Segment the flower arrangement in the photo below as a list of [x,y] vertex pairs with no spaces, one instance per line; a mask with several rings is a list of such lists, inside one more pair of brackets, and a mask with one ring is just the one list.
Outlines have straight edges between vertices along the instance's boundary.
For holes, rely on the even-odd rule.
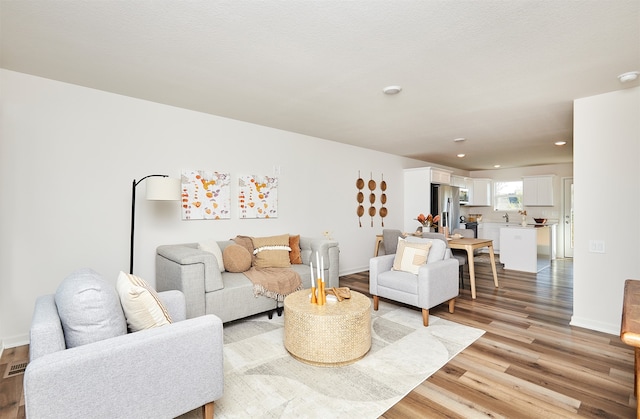
[[426,216],[422,213],[417,216],[416,220],[421,223],[422,227],[430,227],[433,225],[437,224],[440,220],[440,216],[438,215],[432,216],[432,214],[429,214]]
[[521,214],[522,222],[521,220],[521,225],[524,227],[526,227],[527,223],[526,224],[527,212],[526,210],[519,210],[518,213]]

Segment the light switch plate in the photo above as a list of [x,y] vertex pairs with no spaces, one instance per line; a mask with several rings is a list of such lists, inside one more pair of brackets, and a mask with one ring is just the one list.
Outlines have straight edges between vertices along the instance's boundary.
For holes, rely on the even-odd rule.
[[600,240],[590,240],[589,243],[589,252],[594,253],[605,253],[605,245],[604,241]]

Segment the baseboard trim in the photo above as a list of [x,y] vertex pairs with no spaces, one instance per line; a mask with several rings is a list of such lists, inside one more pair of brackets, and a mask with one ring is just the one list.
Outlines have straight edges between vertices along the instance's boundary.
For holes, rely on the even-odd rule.
[[12,337],[0,339],[0,357],[1,353],[4,349],[12,348],[20,346],[27,345],[30,343],[29,337],[28,333],[23,335],[17,335]]
[[595,321],[591,319],[582,318],[574,316],[572,316],[570,323],[571,327],[572,326],[580,327],[592,330],[619,336],[620,334],[620,324],[613,324]]
[[369,270],[369,266],[364,266],[366,267],[356,268],[341,272],[339,272],[339,276],[351,275],[352,274],[364,272]]

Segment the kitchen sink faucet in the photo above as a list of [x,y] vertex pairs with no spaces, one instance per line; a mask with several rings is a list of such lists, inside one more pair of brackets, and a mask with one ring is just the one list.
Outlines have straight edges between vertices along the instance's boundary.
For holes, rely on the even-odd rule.
[[504,218],[505,218],[505,222],[508,223],[509,223],[509,215],[508,213],[504,213],[506,214],[501,217]]

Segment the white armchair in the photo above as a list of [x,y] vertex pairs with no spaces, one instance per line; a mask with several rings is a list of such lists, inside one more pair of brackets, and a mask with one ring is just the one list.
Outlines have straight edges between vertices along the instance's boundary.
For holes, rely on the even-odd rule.
[[423,244],[430,243],[431,247],[428,250],[428,256],[425,263],[415,267],[416,273],[393,269],[396,257],[403,258],[401,252],[394,254],[370,258],[370,292],[373,297],[374,310],[378,309],[379,296],[388,299],[421,308],[424,326],[428,326],[429,309],[444,302],[449,302],[449,312],[454,313],[455,299],[459,295],[458,282],[458,261],[451,256],[451,251],[442,240],[408,237],[405,242]]
[[[224,384],[223,367],[223,329],[221,320],[213,314],[186,320],[185,296],[177,290],[158,293],[174,323],[133,333],[126,333],[126,323],[121,327],[125,333],[69,348],[69,336],[63,328],[59,306],[53,294],[40,296],[36,302],[30,334],[30,360],[24,375],[25,414],[27,418],[172,418],[202,406],[201,413],[204,418],[213,418],[214,401],[222,397]],[[118,324],[117,313],[98,316],[108,310],[104,295],[117,293],[113,287],[100,285],[102,281],[96,272],[81,269],[70,276],[90,285],[73,296],[73,301],[79,300],[78,294],[90,295],[92,309],[87,309],[84,315],[87,323],[100,324],[91,328],[91,338]],[[123,310],[116,299],[117,310]],[[77,304],[85,309],[87,304]]]

